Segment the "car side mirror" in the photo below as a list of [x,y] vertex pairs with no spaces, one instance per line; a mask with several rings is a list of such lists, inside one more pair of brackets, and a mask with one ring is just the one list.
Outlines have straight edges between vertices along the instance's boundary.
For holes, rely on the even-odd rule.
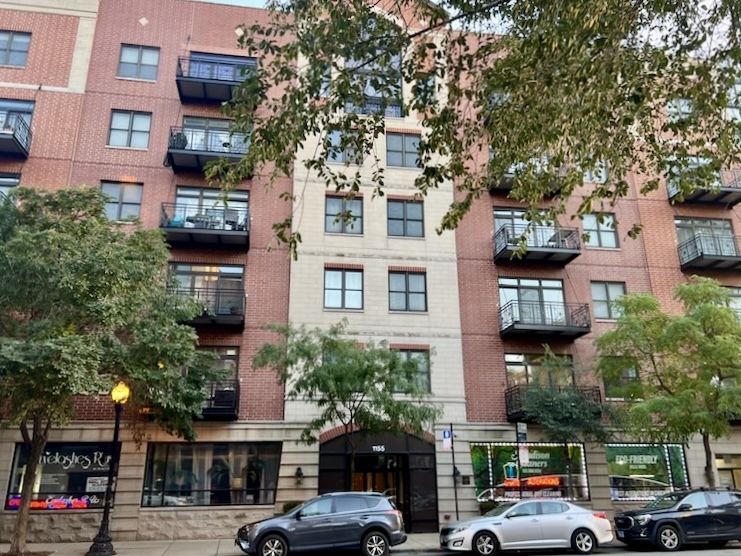
[[689,511],[693,509],[691,504],[682,504],[678,507],[678,511]]
[[295,513],[294,518],[297,520],[301,520],[302,516],[302,512],[300,511],[299,511]]

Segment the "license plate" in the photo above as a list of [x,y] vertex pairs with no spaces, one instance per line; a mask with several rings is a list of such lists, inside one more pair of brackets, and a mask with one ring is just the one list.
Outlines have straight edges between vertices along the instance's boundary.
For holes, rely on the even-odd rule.
[[617,534],[618,538],[624,538],[625,534],[625,532],[623,531],[617,531]]

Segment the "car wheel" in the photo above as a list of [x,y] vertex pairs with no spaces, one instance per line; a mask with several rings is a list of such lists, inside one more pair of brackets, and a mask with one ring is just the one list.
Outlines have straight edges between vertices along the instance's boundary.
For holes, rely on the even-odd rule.
[[720,549],[725,547],[728,541],[726,540],[717,540],[715,541],[710,541],[709,544],[710,548],[716,549]]
[[657,543],[660,550],[667,551],[676,551],[680,549],[682,542],[678,531],[673,525],[664,525],[659,528],[657,532]]
[[284,538],[278,535],[269,535],[262,539],[259,545],[258,552],[259,556],[288,556],[289,550],[288,545],[284,539]]
[[388,556],[389,552],[389,543],[385,534],[378,531],[371,531],[362,538],[361,549],[363,556]]
[[474,555],[481,556],[489,556],[497,551],[497,540],[494,534],[488,531],[481,531],[474,536],[472,543],[472,550]]
[[596,539],[592,532],[586,529],[578,529],[573,533],[571,541],[572,550],[579,554],[590,554],[595,550],[597,543]]

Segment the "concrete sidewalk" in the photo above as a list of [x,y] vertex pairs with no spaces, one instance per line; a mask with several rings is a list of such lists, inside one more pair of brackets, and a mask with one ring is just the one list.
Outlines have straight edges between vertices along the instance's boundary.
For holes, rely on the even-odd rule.
[[[234,544],[234,539],[212,539],[210,540],[142,541],[122,541],[113,543],[117,556],[244,556],[243,552]],[[439,535],[435,533],[418,533],[409,535],[405,543],[391,548],[391,554],[423,554],[442,553],[439,544]],[[86,543],[61,543],[53,544],[33,543],[28,546],[30,550],[40,552],[50,552],[57,556],[84,556],[90,548],[91,542]],[[10,545],[0,543],[0,555],[8,551]]]

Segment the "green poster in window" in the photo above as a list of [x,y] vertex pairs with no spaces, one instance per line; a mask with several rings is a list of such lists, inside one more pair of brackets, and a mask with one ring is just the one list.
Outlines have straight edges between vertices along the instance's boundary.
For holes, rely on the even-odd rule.
[[612,500],[649,500],[678,488],[684,488],[688,486],[686,467],[682,447],[677,445],[622,444],[605,445],[605,451],[610,479],[611,495]]

